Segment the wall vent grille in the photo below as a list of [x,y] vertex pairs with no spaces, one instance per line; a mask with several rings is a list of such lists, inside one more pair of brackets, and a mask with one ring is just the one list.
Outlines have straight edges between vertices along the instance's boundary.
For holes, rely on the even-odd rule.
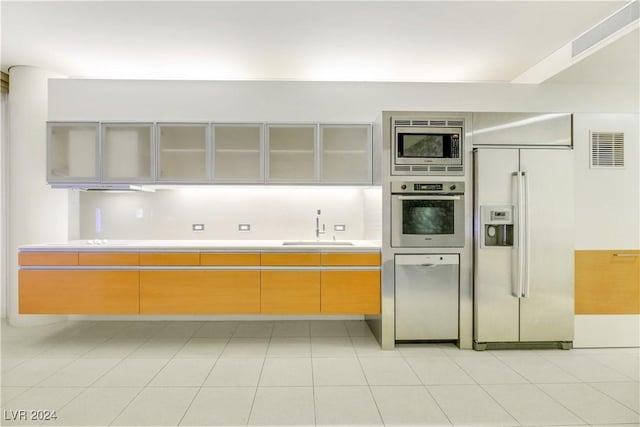
[[409,126],[411,125],[411,121],[409,120],[395,120],[395,126]]
[[610,132],[590,131],[590,168],[624,168],[624,133],[620,132]]
[[463,121],[461,120],[451,120],[447,122],[448,126],[457,127],[462,127],[463,125]]
[[427,126],[429,125],[429,121],[427,120],[413,120],[412,123],[413,126]]

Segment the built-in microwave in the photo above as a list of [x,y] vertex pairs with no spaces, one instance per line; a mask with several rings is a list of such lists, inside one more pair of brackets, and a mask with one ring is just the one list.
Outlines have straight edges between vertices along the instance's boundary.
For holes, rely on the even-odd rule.
[[392,169],[392,174],[397,175],[460,175],[464,174],[463,165],[463,129],[461,125],[452,127],[444,126],[439,127],[421,126],[394,126]]

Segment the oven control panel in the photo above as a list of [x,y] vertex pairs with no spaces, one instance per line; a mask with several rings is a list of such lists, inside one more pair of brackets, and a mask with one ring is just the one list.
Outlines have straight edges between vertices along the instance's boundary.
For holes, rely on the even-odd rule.
[[410,193],[416,194],[424,193],[433,194],[456,193],[464,193],[464,182],[391,182],[391,192],[395,194]]

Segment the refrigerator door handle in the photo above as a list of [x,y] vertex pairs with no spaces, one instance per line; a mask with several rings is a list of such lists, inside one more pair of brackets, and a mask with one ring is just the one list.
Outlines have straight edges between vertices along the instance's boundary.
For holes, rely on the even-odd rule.
[[523,214],[524,220],[524,227],[523,234],[524,238],[523,251],[523,271],[524,269],[523,278],[523,288],[522,297],[527,299],[530,295],[530,217],[529,188],[529,177],[526,171],[522,171],[522,175],[524,183],[523,189],[524,197],[524,210]]
[[523,213],[523,185],[521,171],[514,172],[516,193],[515,195],[516,217],[515,222],[517,242],[513,249],[512,256],[512,293],[514,297],[519,298],[522,296],[523,279],[523,273],[522,269],[523,263],[523,246],[524,242],[523,233],[523,223],[522,219]]

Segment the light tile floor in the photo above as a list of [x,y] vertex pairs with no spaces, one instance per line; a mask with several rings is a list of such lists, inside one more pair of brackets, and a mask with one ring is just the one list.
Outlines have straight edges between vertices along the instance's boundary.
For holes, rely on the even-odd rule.
[[[640,349],[514,350],[476,352],[449,345],[403,345],[392,351],[382,351],[363,321],[328,321],[236,322],[127,322],[123,321],[65,322],[44,326],[16,328],[2,324],[1,392],[2,425],[126,426],[311,425],[337,426],[420,425],[532,426],[627,425],[640,426]],[[54,411],[56,420],[41,419]]]

